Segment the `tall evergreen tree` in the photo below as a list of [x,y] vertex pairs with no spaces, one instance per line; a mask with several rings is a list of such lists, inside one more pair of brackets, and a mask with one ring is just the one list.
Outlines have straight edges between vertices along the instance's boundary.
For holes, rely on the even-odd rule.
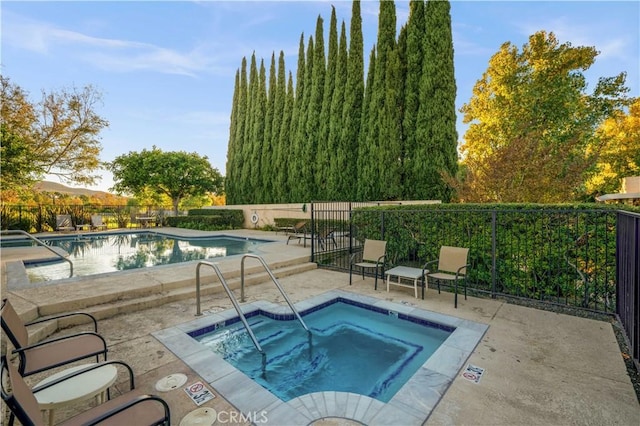
[[306,134],[304,140],[305,151],[301,179],[304,186],[304,191],[305,197],[299,201],[310,201],[317,198],[315,176],[317,169],[316,157],[320,130],[320,116],[322,108],[323,96],[325,83],[326,69],[323,28],[323,20],[321,16],[318,16],[316,25],[315,38],[313,46],[313,62],[307,65],[311,65],[311,89],[309,101],[306,110],[307,115],[306,122]]
[[246,203],[250,202],[250,198],[253,191],[251,179],[252,169],[251,162],[253,157],[254,147],[254,141],[253,132],[257,106],[256,105],[258,96],[259,84],[258,71],[255,52],[252,55],[249,70],[249,74],[247,94],[247,99],[243,132],[242,160],[243,159],[242,165],[241,178],[239,182],[239,188],[238,203]]
[[[225,186],[227,193],[233,194],[235,190],[234,185],[236,163],[238,155],[236,152],[238,148],[235,131],[237,127],[240,84],[240,70],[237,70],[235,78],[233,99],[232,104],[232,108],[230,120],[229,139],[227,151]],[[226,196],[228,201],[231,205],[232,197]]]
[[270,169],[270,177],[271,181],[270,190],[266,202],[277,202],[280,196],[277,186],[278,177],[281,172],[280,169],[283,165],[281,161],[284,159],[286,161],[281,152],[282,146],[280,142],[280,135],[282,123],[284,118],[286,98],[287,96],[285,61],[284,52],[280,51],[278,62],[277,81],[275,90],[274,109],[272,122],[271,141],[271,145],[273,150],[271,162],[268,166]]
[[305,89],[303,99],[297,99],[296,106],[299,110],[299,118],[296,131],[295,140],[296,149],[295,166],[291,171],[289,179],[292,197],[292,202],[298,202],[309,201],[308,183],[310,176],[310,167],[307,163],[314,160],[308,157],[307,142],[309,137],[307,131],[308,128],[307,123],[309,116],[308,112],[311,102],[313,87],[314,49],[314,41],[313,37],[309,37],[305,67],[304,82]]
[[329,139],[329,134],[331,123],[331,111],[334,91],[336,80],[336,75],[338,56],[338,46],[337,23],[335,8],[332,5],[332,10],[330,22],[329,39],[326,73],[324,83],[323,96],[319,121],[319,129],[317,137],[317,149],[315,159],[315,163],[314,186],[316,191],[315,198],[323,200],[328,199],[328,185],[330,169],[331,164],[335,155],[335,150],[332,149]]
[[376,65],[376,48],[374,44],[370,54],[369,65],[367,73],[367,81],[365,87],[362,106],[362,111],[357,150],[357,174],[355,198],[358,201],[372,200],[372,185],[366,180],[371,179],[371,157],[375,155],[375,151],[367,139],[369,135],[370,109],[372,108],[373,84]]
[[253,112],[254,116],[254,120],[252,124],[252,145],[251,168],[250,174],[251,190],[248,196],[247,201],[251,203],[255,203],[259,193],[263,191],[262,167],[261,156],[262,158],[264,147],[264,141],[265,119],[267,99],[266,82],[266,70],[263,59],[261,60],[257,86],[256,87],[255,98],[256,102]]
[[427,30],[424,13],[424,0],[410,2],[410,8],[408,22],[406,28],[406,71],[404,97],[403,132],[404,142],[404,162],[403,169],[405,174],[404,183],[404,199],[417,199],[416,185],[407,183],[416,182],[419,177],[415,175],[424,165],[424,159],[415,157],[419,151],[419,143],[416,138],[417,126],[427,126],[425,122],[418,122],[418,112],[420,104],[420,84],[422,79],[424,39]]
[[342,130],[344,126],[342,112],[345,101],[344,95],[347,82],[347,68],[348,54],[347,49],[346,26],[343,20],[341,28],[335,76],[334,94],[332,98],[329,119],[328,149],[331,154],[328,167],[327,184],[327,192],[324,199],[335,200],[344,200],[343,196],[337,191],[341,176],[346,172],[338,167],[340,167],[338,156],[342,154],[352,157],[353,153],[348,154],[341,152],[341,144]]
[[279,203],[284,203],[290,201],[290,190],[288,178],[290,170],[290,163],[294,160],[291,155],[292,118],[295,101],[294,93],[293,77],[290,72],[288,81],[282,120],[280,128],[278,156],[276,161],[278,173],[276,180],[276,197],[275,201]]
[[363,100],[365,88],[364,81],[364,54],[360,0],[354,0],[352,4],[352,12],[350,24],[349,47],[346,72],[347,78],[344,94],[344,100],[342,112],[342,128],[339,144],[336,151],[336,163],[340,173],[337,177],[335,193],[338,200],[355,200],[357,195],[358,161],[357,157],[363,111]]
[[417,121],[424,124],[415,132],[420,148],[416,155],[412,170],[416,180],[416,197],[426,199],[439,199],[445,202],[451,201],[452,193],[451,188],[443,181],[443,174],[455,177],[457,168],[457,141],[455,100],[456,90],[453,56],[453,45],[451,28],[450,5],[448,1],[428,0],[425,7],[425,17],[427,30],[425,37],[423,67],[420,91],[420,104]]
[[364,140],[369,157],[363,160],[363,167],[360,173],[361,195],[366,200],[378,200],[383,198],[381,176],[383,168],[387,167],[389,162],[394,160],[388,157],[388,153],[392,151],[386,145],[398,143],[387,139],[394,130],[388,127],[390,121],[386,119],[385,115],[391,107],[384,106],[391,101],[387,101],[387,87],[395,84],[395,82],[386,82],[389,57],[396,44],[396,22],[395,3],[390,1],[381,1],[380,6],[375,71],[372,87],[367,88],[371,93],[366,124],[366,136]]
[[269,81],[267,89],[267,94],[264,123],[263,143],[260,160],[261,160],[260,171],[261,186],[259,191],[256,192],[254,202],[263,203],[268,203],[272,199],[273,183],[273,169],[272,165],[273,159],[272,130],[277,88],[277,78],[276,71],[275,52],[273,52],[271,59],[269,73]]
[[306,76],[307,72],[307,64],[305,56],[304,33],[300,37],[296,78],[296,83],[295,100],[292,113],[291,129],[289,133],[290,159],[286,186],[289,190],[286,194],[287,197],[286,202],[294,202],[300,193],[300,185],[301,163],[304,153],[302,148],[298,142],[299,141],[298,134],[300,126],[304,126],[306,116],[304,102],[306,93],[309,89],[305,89],[307,82]]

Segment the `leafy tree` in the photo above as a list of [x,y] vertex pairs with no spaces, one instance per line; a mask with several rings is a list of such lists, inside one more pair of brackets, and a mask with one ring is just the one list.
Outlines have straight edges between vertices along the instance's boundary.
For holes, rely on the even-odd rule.
[[93,86],[86,86],[81,90],[74,88],[61,90],[57,92],[43,92],[41,101],[35,104],[30,102],[27,93],[4,76],[0,76],[1,90],[0,104],[2,141],[1,160],[1,175],[4,186],[28,185],[48,174],[59,176],[62,181],[83,184],[94,184],[99,176],[92,173],[101,167],[99,157],[101,146],[99,139],[100,133],[109,123],[95,112],[96,107],[101,101],[101,95]]
[[598,53],[594,47],[574,47],[569,43],[560,44],[554,34],[541,31],[529,37],[529,41],[520,51],[509,42],[503,44],[500,49],[490,60],[488,69],[474,87],[472,99],[462,107],[465,123],[469,123],[462,148],[466,175],[462,184],[458,183],[459,197],[465,201],[530,202],[565,202],[578,199],[587,176],[593,169],[599,153],[601,136],[596,131],[603,121],[630,102],[624,95],[629,90],[624,86],[626,75],[622,73],[615,77],[600,78],[592,94],[586,93],[587,85],[583,72],[593,64]]
[[228,191],[233,194],[236,188],[235,183],[238,164],[242,164],[238,162],[240,153],[238,152],[239,148],[239,141],[236,134],[240,120],[238,108],[239,108],[240,88],[240,70],[236,72],[230,124],[229,139],[227,151],[227,160],[226,164],[227,176],[226,186]]
[[586,183],[587,194],[594,196],[620,192],[622,177],[636,176],[640,175],[640,98],[636,98],[634,102],[629,108],[628,115],[619,110],[603,122],[598,131],[602,144],[595,174]]
[[272,53],[269,74],[269,83],[267,88],[264,124],[264,131],[262,147],[260,151],[261,155],[259,159],[261,163],[260,168],[261,190],[255,194],[254,201],[264,203],[272,202],[274,170],[273,166],[274,152],[274,147],[272,142],[273,122],[276,107],[277,81],[275,56],[275,52]]
[[282,123],[285,118],[285,109],[287,94],[287,85],[284,52],[280,51],[278,63],[277,80],[275,91],[274,108],[271,134],[271,144],[273,151],[271,161],[269,165],[263,167],[268,167],[270,171],[270,190],[267,196],[267,202],[277,202],[279,190],[277,187],[277,180],[281,172],[280,169],[284,166],[283,161],[286,161],[286,157],[281,152],[282,147],[280,140]]
[[111,190],[119,193],[130,193],[136,196],[146,194],[148,191],[159,195],[167,195],[171,200],[174,211],[177,215],[179,202],[186,197],[205,195],[210,192],[219,193],[223,191],[223,179],[218,170],[212,167],[207,157],[203,157],[196,153],[188,153],[183,151],[171,152],[164,152],[155,146],[150,150],[144,150],[140,152],[131,152],[116,157],[112,162],[108,163],[108,168],[113,174],[115,184]]
[[276,179],[275,194],[275,202],[285,202],[290,199],[290,195],[288,178],[291,159],[291,137],[292,119],[295,100],[294,95],[293,76],[289,72],[285,102],[281,126],[280,127],[278,155],[276,163],[278,172]]

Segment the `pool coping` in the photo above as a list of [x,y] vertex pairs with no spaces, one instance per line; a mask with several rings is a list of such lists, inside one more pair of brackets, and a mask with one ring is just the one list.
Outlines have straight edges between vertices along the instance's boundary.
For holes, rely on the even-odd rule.
[[[238,313],[233,309],[210,314],[182,324],[151,333],[157,339],[249,419],[267,419],[266,423],[279,424],[309,424],[319,419],[330,417],[347,418],[364,424],[421,425],[426,421],[488,329],[488,325],[368,296],[340,290],[332,290],[295,304],[295,308],[299,311],[310,309],[337,298],[341,298],[410,316],[456,329],[434,353],[387,403],[362,395],[345,392],[318,392],[304,395],[285,402],[281,400],[193,338],[188,333],[236,317]],[[267,311],[275,315],[291,314],[289,307],[265,301],[258,301],[241,305],[244,314],[257,310]]]

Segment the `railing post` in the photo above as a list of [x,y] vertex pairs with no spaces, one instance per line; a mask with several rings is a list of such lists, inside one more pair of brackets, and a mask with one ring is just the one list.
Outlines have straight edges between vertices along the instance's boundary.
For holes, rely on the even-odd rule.
[[312,200],[310,204],[311,208],[311,228],[310,232],[311,238],[311,262],[315,262],[314,238],[315,229],[314,214],[314,203]]

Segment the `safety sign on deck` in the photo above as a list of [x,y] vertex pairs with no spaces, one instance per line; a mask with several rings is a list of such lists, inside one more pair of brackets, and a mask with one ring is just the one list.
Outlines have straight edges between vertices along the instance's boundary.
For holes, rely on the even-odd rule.
[[471,364],[468,364],[466,368],[462,373],[462,377],[474,383],[478,384],[481,378],[484,373],[485,369]]
[[202,382],[198,381],[184,388],[185,391],[194,402],[195,404],[199,406],[208,401],[214,398],[215,396]]

